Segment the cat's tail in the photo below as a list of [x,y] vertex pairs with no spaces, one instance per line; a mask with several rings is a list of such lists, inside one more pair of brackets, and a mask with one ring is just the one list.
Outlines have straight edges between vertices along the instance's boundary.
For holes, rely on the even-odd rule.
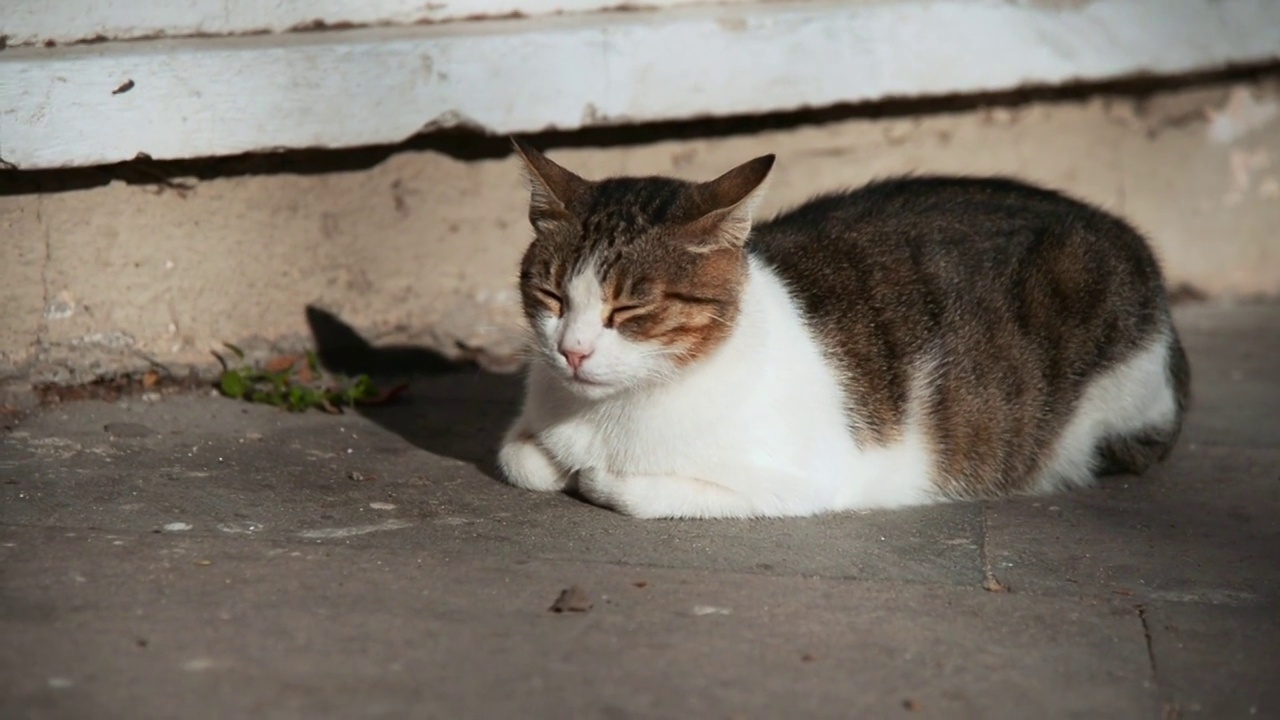
[[1163,460],[1168,455],[1179,436],[1185,415],[1191,404],[1191,370],[1189,361],[1178,334],[1170,324],[1170,344],[1167,368],[1168,377],[1173,391],[1177,410],[1171,429],[1171,436],[1165,449],[1158,459]]
[[1174,411],[1167,420],[1132,432],[1109,437],[1100,444],[1098,474],[1105,475],[1124,473],[1141,474],[1153,465],[1166,459],[1176,444],[1181,432],[1185,416],[1191,401],[1191,371],[1188,359],[1177,332],[1169,323],[1165,375],[1166,389],[1172,396]]

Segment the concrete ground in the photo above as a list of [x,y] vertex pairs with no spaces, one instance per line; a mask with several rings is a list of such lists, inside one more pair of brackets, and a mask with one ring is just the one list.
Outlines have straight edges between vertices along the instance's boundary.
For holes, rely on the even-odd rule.
[[[1093,490],[1058,496],[780,521],[668,522],[630,520],[564,496],[527,494],[491,479],[490,449],[518,400],[517,378],[465,373],[417,382],[407,402],[358,415],[288,414],[200,394],[55,405],[11,423],[0,436],[0,716],[7,718],[448,718],[1065,717],[1280,717],[1280,307],[1188,305],[1177,310],[1194,368],[1196,398],[1179,451],[1148,477],[1114,479]],[[560,591],[577,584],[590,596],[588,612],[549,612]]]

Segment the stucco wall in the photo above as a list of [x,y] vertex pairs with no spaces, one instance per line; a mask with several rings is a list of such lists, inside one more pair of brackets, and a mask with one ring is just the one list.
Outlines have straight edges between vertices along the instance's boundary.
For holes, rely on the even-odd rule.
[[[323,306],[377,343],[410,343],[458,355],[459,343],[500,357],[515,352],[519,339],[514,270],[529,235],[524,218],[526,197],[514,158],[461,160],[433,151],[403,151],[369,169],[313,174],[241,175],[202,180],[185,192],[119,182],[83,190],[0,196],[0,384],[77,383],[160,365],[173,372],[213,368],[209,350],[226,340],[260,347],[301,345],[309,342],[304,307]],[[1112,97],[884,119],[850,119],[750,134],[599,148],[550,149],[551,156],[589,177],[620,173],[667,173],[705,179],[759,153],[780,155],[764,213],[798,202],[815,192],[900,172],[1011,173],[1066,190],[1122,213],[1150,234],[1172,280],[1224,298],[1280,292],[1280,85],[1275,79],[1162,93],[1142,100]]]

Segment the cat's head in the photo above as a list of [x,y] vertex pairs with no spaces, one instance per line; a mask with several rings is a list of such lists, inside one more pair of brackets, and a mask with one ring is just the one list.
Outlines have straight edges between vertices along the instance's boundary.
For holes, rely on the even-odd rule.
[[521,261],[520,286],[524,310],[534,335],[535,361],[545,363],[576,393],[593,399],[668,380],[715,349],[728,337],[736,321],[747,276],[746,241],[753,211],[775,158],[771,155],[752,160],[707,183],[695,183],[660,177],[585,180],[517,140],[515,146],[525,165],[532,194],[529,215],[536,236]]

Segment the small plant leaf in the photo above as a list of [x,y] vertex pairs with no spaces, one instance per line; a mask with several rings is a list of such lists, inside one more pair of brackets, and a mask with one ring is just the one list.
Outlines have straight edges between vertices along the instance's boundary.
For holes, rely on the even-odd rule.
[[[240,367],[232,368],[226,357],[214,352],[223,369],[218,382],[221,392],[231,398],[275,406],[293,412],[301,412],[314,408],[329,413],[341,414],[344,406],[352,407],[358,404],[381,404],[392,400],[407,391],[408,384],[397,385],[385,391],[380,390],[370,377],[362,374],[351,377],[327,374],[322,369],[316,351],[276,356],[259,366],[242,363]],[[223,343],[240,361],[244,361],[244,351],[230,343]]]
[[257,390],[252,393],[250,397],[252,401],[271,405],[277,407],[281,407],[286,404],[285,399],[278,393]]
[[229,370],[222,373],[220,380],[220,388],[222,393],[227,396],[234,399],[242,399],[249,390],[250,385],[237,371]]
[[366,375],[362,374],[354,378],[352,400],[359,400],[371,397],[376,394],[376,388],[371,379]]

